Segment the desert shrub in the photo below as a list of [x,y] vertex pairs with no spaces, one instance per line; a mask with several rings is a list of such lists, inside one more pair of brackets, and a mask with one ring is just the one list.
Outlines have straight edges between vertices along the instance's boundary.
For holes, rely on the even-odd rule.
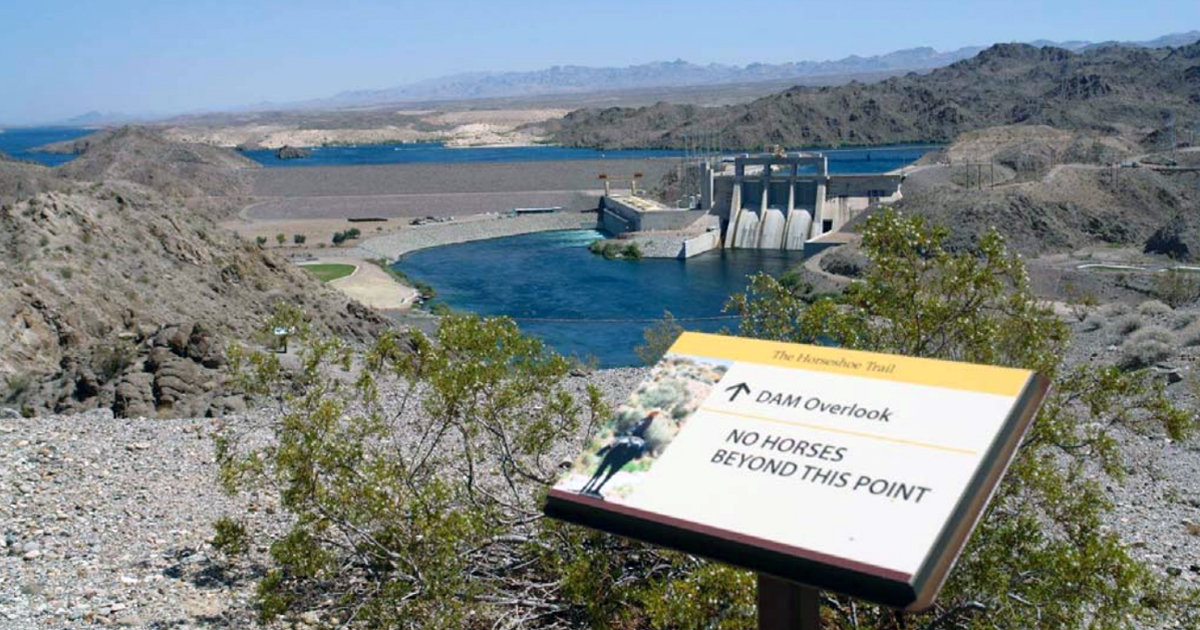
[[285,243],[287,239],[286,235],[283,233],[278,233],[274,236],[278,246],[282,247]]
[[263,236],[257,236],[255,239],[255,243],[260,246],[262,246],[266,245],[267,241],[267,237]]
[[1155,274],[1152,286],[1152,293],[1164,302],[1174,308],[1185,305],[1200,299],[1200,281],[1196,278],[1194,273],[1175,269],[1169,269]]
[[1158,327],[1148,327],[1137,331],[1128,338],[1122,345],[1120,349],[1120,365],[1127,369],[1146,367],[1167,359],[1173,355],[1176,341],[1174,335],[1168,330]]
[[1195,322],[1200,315],[1200,313],[1194,312],[1188,312],[1176,312],[1172,322],[1172,327],[1177,330],[1185,328]]
[[1137,312],[1141,315],[1154,318],[1161,317],[1167,317],[1171,315],[1174,309],[1170,306],[1158,300],[1152,300],[1143,301],[1138,307]]
[[248,537],[245,525],[228,517],[222,517],[213,524],[215,535],[211,542],[214,549],[228,556],[236,556],[244,554],[249,549]]
[[1143,327],[1145,323],[1142,317],[1135,313],[1130,313],[1117,318],[1113,323],[1114,330],[1122,335],[1128,335],[1138,330]]
[[1104,325],[1106,320],[1103,316],[1097,313],[1091,313],[1084,318],[1081,324],[1081,329],[1086,332],[1092,332],[1101,329]]
[[92,356],[94,369],[101,382],[108,382],[119,376],[137,360],[138,354],[137,347],[130,341],[119,338],[100,343],[93,347]]
[[862,247],[872,262],[859,282],[849,286],[841,297],[824,299],[808,305],[767,275],[754,276],[746,294],[734,297],[730,307],[742,317],[742,334],[790,342],[835,344],[845,347],[1035,369],[1053,381],[1052,390],[929,618],[907,616],[900,626],[890,612],[858,604],[856,622],[847,618],[852,602],[835,596],[839,627],[939,627],[932,619],[949,614],[958,628],[1072,627],[1122,628],[1134,626],[1136,617],[1155,624],[1168,608],[1176,614],[1192,615],[1183,594],[1174,591],[1129,554],[1116,534],[1099,525],[1109,507],[1100,481],[1078,473],[1080,466],[1097,464],[1114,477],[1123,474],[1120,454],[1108,430],[1113,424],[1157,422],[1171,435],[1185,434],[1196,425],[1195,411],[1174,407],[1146,372],[1122,372],[1114,366],[1063,366],[1066,326],[1034,297],[1020,259],[1007,251],[1000,236],[993,231],[981,236],[974,250],[956,254],[944,248],[947,230],[928,226],[923,219],[885,211],[866,221]]
[[1114,302],[1104,306],[1102,309],[1102,313],[1109,318],[1116,318],[1130,313],[1133,310],[1127,304],[1120,302]]
[[639,246],[635,242],[623,243],[621,241],[601,239],[593,242],[589,244],[588,248],[591,253],[604,256],[608,260],[622,259],[639,260],[644,256]]
[[634,351],[645,365],[653,365],[658,362],[683,331],[673,314],[668,311],[664,311],[662,320],[649,327],[643,332],[644,344],[635,347]]
[[18,399],[31,388],[33,381],[31,375],[20,373],[8,375],[5,380],[4,397],[4,402],[12,402]]
[[1179,342],[1182,346],[1189,347],[1193,347],[1200,346],[1200,323],[1194,322],[1181,330],[1179,334]]
[[[749,630],[755,626],[753,574],[542,518],[538,499],[557,476],[560,457],[590,440],[598,419],[608,416],[595,387],[574,396],[564,381],[573,366],[506,320],[457,315],[445,318],[432,339],[419,332],[384,334],[351,374],[351,352],[340,342],[313,336],[296,308],[283,309],[268,325],[297,325],[299,367],[290,375],[276,354],[229,350],[233,378],[247,394],[276,404],[281,412],[265,427],[228,423],[215,439],[220,476],[227,490],[273,491],[291,516],[285,531],[255,530],[248,535],[270,548],[270,570],[259,583],[257,600],[264,619],[313,609],[363,627],[477,628],[495,627]],[[1125,628],[1194,610],[1131,555],[1101,518],[1108,505],[1098,474],[1078,474],[1089,466],[1118,476],[1124,469],[1109,428],[1135,422],[1160,424],[1171,436],[1183,436],[1195,423],[1194,413],[1173,407],[1146,373],[1091,366],[1068,370],[1061,365],[1067,326],[1033,297],[1019,258],[1009,254],[994,231],[979,238],[977,251],[955,254],[944,249],[945,231],[884,211],[866,222],[862,247],[873,263],[845,294],[808,303],[774,279],[761,274],[728,306],[743,317],[742,333],[768,339],[839,344],[846,347],[1032,368],[1056,383],[934,609],[922,615],[904,614],[830,595],[824,621],[832,627],[874,629],[958,627],[963,628]],[[260,449],[238,437],[266,428],[275,439]]]

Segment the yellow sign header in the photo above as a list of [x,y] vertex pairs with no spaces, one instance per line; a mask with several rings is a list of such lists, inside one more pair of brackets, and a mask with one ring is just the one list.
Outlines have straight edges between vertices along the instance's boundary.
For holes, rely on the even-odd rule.
[[856,376],[891,381],[1017,397],[1033,373],[1028,370],[909,357],[836,348],[689,332],[684,332],[669,350],[674,353]]

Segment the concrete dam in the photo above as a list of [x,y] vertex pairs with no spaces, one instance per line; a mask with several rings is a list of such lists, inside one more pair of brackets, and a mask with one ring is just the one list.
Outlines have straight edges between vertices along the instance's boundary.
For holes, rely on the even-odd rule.
[[703,161],[689,166],[690,173],[698,182],[697,195],[672,208],[640,195],[636,188],[629,194],[617,195],[606,189],[599,221],[600,227],[620,238],[661,238],[673,232],[682,240],[677,257],[688,257],[715,248],[795,250],[818,249],[825,246],[823,236],[841,229],[845,224],[872,205],[899,200],[903,176],[897,173],[830,174],[826,155],[818,153],[787,153],[780,151]]
[[[728,248],[750,248],[800,250],[806,241],[821,235],[827,174],[827,160],[822,156],[796,155],[772,156],[736,158],[731,185],[727,227],[725,233],[724,246]],[[758,174],[746,175],[749,166],[758,166]],[[803,167],[812,167],[813,173],[800,173]]]

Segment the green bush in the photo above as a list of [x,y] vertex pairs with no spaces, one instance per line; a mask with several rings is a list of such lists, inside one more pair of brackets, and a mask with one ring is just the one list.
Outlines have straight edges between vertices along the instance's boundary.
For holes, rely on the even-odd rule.
[[102,382],[110,382],[119,376],[138,359],[138,348],[130,341],[122,339],[113,339],[108,341],[100,343],[93,347],[92,355],[95,372]]
[[[609,416],[595,387],[575,396],[565,380],[573,365],[520,332],[510,320],[454,315],[444,318],[434,337],[385,333],[351,373],[351,351],[340,342],[314,336],[295,307],[283,309],[268,325],[296,325],[299,367],[290,375],[276,354],[229,350],[233,380],[249,395],[278,404],[280,415],[266,425],[228,423],[215,440],[221,478],[227,490],[274,491],[290,516],[286,531],[254,530],[250,540],[270,546],[270,568],[257,590],[263,619],[310,610],[367,627],[482,628],[500,627],[749,630],[755,626],[752,574],[541,518],[540,498],[557,476],[560,458],[588,442],[596,422]],[[1161,425],[1169,436],[1180,438],[1195,426],[1195,412],[1172,407],[1149,374],[1106,367],[1063,367],[1067,327],[1033,296],[1022,265],[994,232],[982,236],[975,251],[954,254],[943,247],[946,232],[885,210],[866,221],[862,247],[873,263],[844,295],[807,302],[769,276],[759,275],[728,307],[742,316],[742,333],[767,339],[838,344],[845,347],[1037,369],[1055,384],[933,611],[907,615],[837,596],[826,597],[827,627],[881,630],[900,628],[1131,628],[1181,614],[1184,627],[1194,627],[1196,608],[1133,557],[1101,517],[1109,508],[1099,471],[1116,477],[1125,469],[1109,428],[1134,422]],[[268,444],[241,438],[267,429],[275,436]]]
[[628,260],[638,261],[642,259],[643,254],[639,246],[636,242],[630,242],[624,246],[621,251],[621,257]]
[[228,517],[223,517],[214,523],[215,535],[211,542],[214,549],[228,556],[238,556],[244,554],[249,549],[248,537],[245,526],[242,522],[234,520]]
[[643,333],[645,343],[634,348],[635,352],[643,363],[648,366],[656,364],[684,330],[669,311],[664,311],[663,319],[646,329]]
[[294,245],[302,245],[306,243],[307,238],[305,234],[294,234],[292,238]]
[[[872,261],[860,282],[849,286],[841,298],[819,300],[810,306],[767,275],[755,276],[746,294],[734,298],[731,307],[743,317],[742,334],[783,341],[831,343],[846,347],[1036,369],[1054,382],[1050,394],[930,615],[906,618],[905,627],[923,628],[939,615],[950,615],[961,628],[1130,628],[1138,622],[1157,624],[1164,614],[1193,615],[1186,601],[1198,597],[1173,590],[1127,551],[1116,533],[1103,527],[1102,515],[1111,508],[1096,477],[1078,474],[1085,466],[1098,466],[1114,477],[1123,474],[1122,459],[1108,430],[1112,425],[1152,421],[1174,437],[1189,433],[1196,425],[1196,411],[1172,406],[1150,374],[1089,365],[1069,369],[1064,365],[1066,326],[1034,297],[1020,259],[1006,250],[1000,236],[993,231],[981,236],[974,251],[956,254],[945,249],[946,230],[928,226],[922,219],[885,211],[866,221],[862,247]],[[899,627],[892,612],[858,605],[857,624],[839,615],[839,624],[870,628]],[[839,597],[835,609],[841,614],[851,609],[852,602]],[[983,607],[972,616],[973,604]]]
[[257,236],[255,239],[256,244],[260,246],[262,246],[266,245],[267,241],[267,237],[263,236]]

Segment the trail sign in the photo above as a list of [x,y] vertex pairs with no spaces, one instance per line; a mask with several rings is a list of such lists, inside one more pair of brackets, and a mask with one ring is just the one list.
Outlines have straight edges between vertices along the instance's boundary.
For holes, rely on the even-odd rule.
[[1023,370],[685,332],[549,493],[545,511],[554,517],[719,560],[797,583],[856,596],[896,608],[922,610],[930,606],[1004,472],[1049,386],[1045,378]]

